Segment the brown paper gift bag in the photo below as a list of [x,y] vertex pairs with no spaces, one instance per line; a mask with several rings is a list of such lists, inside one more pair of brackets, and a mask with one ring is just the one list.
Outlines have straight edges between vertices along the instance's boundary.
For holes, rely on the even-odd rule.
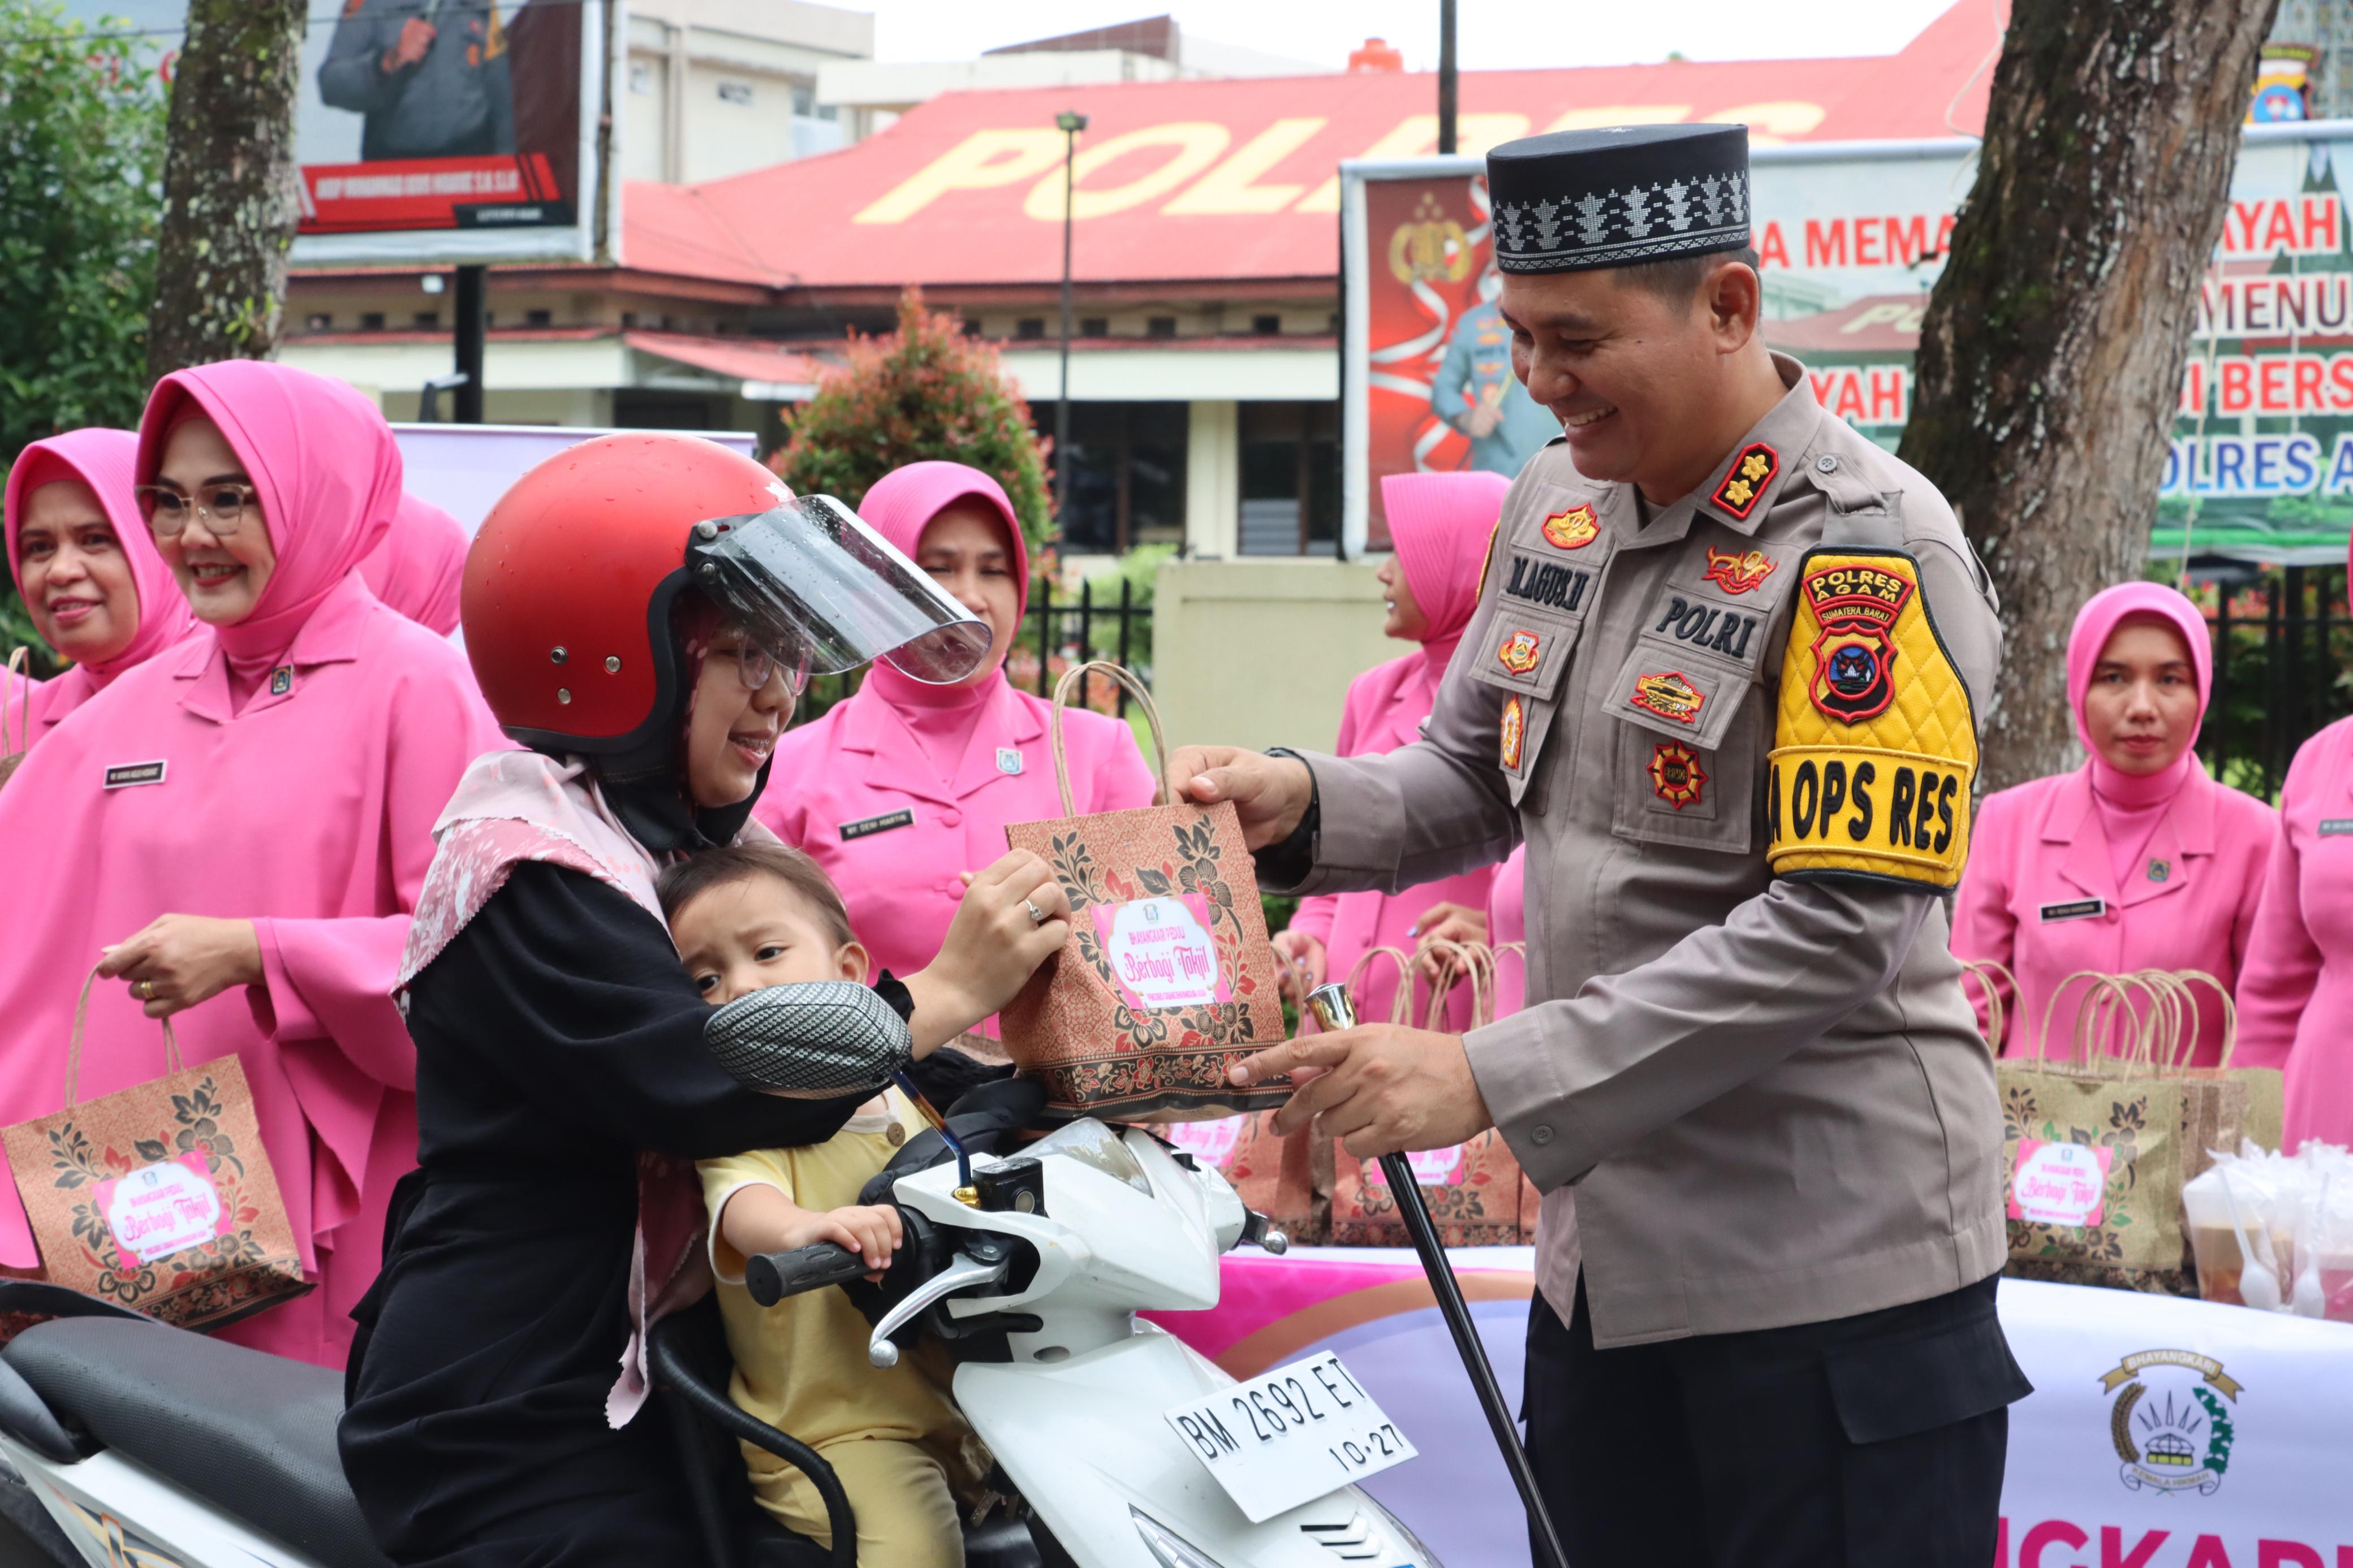
[[69,1048],[63,1110],[0,1130],[10,1166],[49,1280],[188,1329],[217,1330],[309,1290],[278,1184],[262,1144],[247,1079],[235,1055],[184,1068],[168,1019],[163,1025],[166,1076],[77,1105],[78,1062],[94,970],[81,989]]
[[[1409,1156],[1440,1240],[1448,1247],[1520,1245],[1531,1239],[1537,1217],[1539,1198],[1498,1131],[1491,1129],[1451,1149],[1419,1152]],[[1411,1243],[1377,1161],[1357,1159],[1334,1142],[1330,1210],[1332,1242],[1341,1246],[1402,1247]],[[1430,943],[1472,987],[1472,1028],[1492,1021],[1494,953],[1482,943]],[[1372,960],[1386,954],[1399,971],[1391,1023],[1409,1023],[1413,991],[1412,960],[1395,948],[1377,948],[1361,959],[1351,977],[1352,986]],[[1450,984],[1434,984],[1425,1027],[1443,1031]]]
[[1101,661],[1072,667],[1058,684],[1049,727],[1064,817],[1007,826],[1008,846],[1041,855],[1064,885],[1073,911],[1071,937],[999,1015],[1001,1038],[1020,1071],[1044,1082],[1051,1114],[1136,1121],[1208,1120],[1279,1106],[1291,1093],[1287,1079],[1240,1090],[1227,1083],[1227,1068],[1243,1058],[1285,1040],[1276,974],[1251,861],[1233,805],[1178,803],[1075,817],[1062,732],[1062,712],[1081,678],[1091,672],[1120,681],[1136,697],[1150,726],[1162,775],[1166,760],[1160,722],[1148,691],[1123,668]]
[[2131,993],[2150,988],[2137,977],[2084,973],[2063,981],[2046,1010],[2042,1037],[2050,1049],[2052,1010],[2076,980],[2089,983],[2079,1000],[2066,1058],[2008,1058],[1996,1062],[2005,1124],[2005,1202],[2012,1277],[2184,1296],[2195,1294],[2195,1277],[2179,1197],[2193,1141],[2217,1117],[2218,1085],[2179,1076],[2160,1037],[2162,1007],[2135,1008]]

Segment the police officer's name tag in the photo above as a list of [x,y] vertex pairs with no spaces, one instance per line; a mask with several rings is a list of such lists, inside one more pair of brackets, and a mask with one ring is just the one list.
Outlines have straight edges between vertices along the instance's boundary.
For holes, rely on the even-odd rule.
[[840,838],[846,842],[914,825],[915,817],[911,808],[867,818],[840,824],[839,829]]
[[1418,1451],[1330,1352],[1184,1403],[1164,1413],[1168,1424],[1253,1524],[1262,1521],[1418,1456]]
[[2038,911],[2041,922],[2047,923],[2101,918],[2107,912],[2106,900],[2097,898],[2042,905]]

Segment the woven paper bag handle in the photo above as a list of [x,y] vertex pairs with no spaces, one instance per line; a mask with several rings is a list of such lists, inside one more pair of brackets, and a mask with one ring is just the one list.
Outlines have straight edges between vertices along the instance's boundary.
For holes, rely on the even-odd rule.
[[1964,972],[1977,980],[1987,996],[1989,1021],[1985,1038],[1989,1050],[1999,1055],[2008,1019],[2008,1012],[2001,989],[1993,983],[1997,975],[2009,985],[2012,995],[2017,994],[2017,982],[2011,971],[1996,960],[1961,960]]
[[[70,1108],[77,1103],[78,1076],[85,1028],[87,1007],[93,985],[100,976],[97,968],[93,967],[85,979],[78,997],[71,1026],[64,1091],[64,1107]],[[182,1071],[182,1059],[169,1016],[160,1020],[164,1046],[166,1074]]]
[[[1416,959],[1436,952],[1447,960],[1448,971],[1468,976],[1472,986],[1472,1026],[1478,1026],[1492,1001],[1493,952],[1482,943],[1435,940],[1425,943]],[[1433,1032],[1442,1032],[1451,984],[1434,984],[1423,1026]],[[1442,971],[1441,979],[1449,977]]]
[[1347,977],[1347,984],[1352,993],[1357,991],[1367,968],[1376,958],[1386,955],[1396,968],[1398,983],[1392,997],[1389,1023],[1410,1027],[1413,968],[1412,958],[1397,946],[1370,947],[1353,965]]
[[1155,757],[1154,805],[1166,804],[1167,756],[1161,721],[1150,692],[1140,680],[1122,666],[1108,660],[1093,660],[1069,668],[1056,685],[1050,720],[1050,745],[1064,818],[1076,816],[1063,733],[1063,713],[1072,693],[1086,675],[1098,673],[1126,688],[1140,704],[1151,731]]
[[[2101,971],[2077,971],[2066,976],[2053,991],[2046,1005],[2042,1034],[2045,1059],[2049,1059],[2052,1025],[2060,998],[2079,980],[2088,982],[2086,991],[2078,997],[2071,1026],[2066,1066],[2084,1071],[2091,1068],[2092,1046],[2110,1019],[2121,994],[2118,977]],[[2086,1014],[2090,1014],[2088,1032]]]
[[[2230,1067],[2237,1041],[2237,1023],[2234,999],[2230,990],[2210,973],[2197,970],[2185,970],[2174,973],[2174,978],[2186,995],[2193,994],[2192,987],[2200,984],[2211,988],[2220,999],[2223,1020],[2223,1037],[2218,1066],[2223,1068]],[[2189,1028],[2193,1031],[2190,1043],[2194,1051],[2194,1016]]]
[[[26,750],[29,726],[29,701],[33,685],[26,668],[28,649],[21,645],[9,653],[4,676],[0,676],[0,760],[14,756]],[[15,716],[14,744],[10,744],[10,714]]]

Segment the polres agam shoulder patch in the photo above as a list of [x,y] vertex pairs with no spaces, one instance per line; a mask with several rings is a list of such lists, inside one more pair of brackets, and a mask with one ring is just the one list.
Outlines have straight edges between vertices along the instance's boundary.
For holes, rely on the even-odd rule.
[[1769,865],[1776,875],[1791,878],[1858,878],[1947,889],[1956,886],[1967,857],[1971,796],[1978,754],[1971,695],[1941,641],[1920,588],[1918,562],[1905,551],[1818,548],[1801,562],[1797,605],[1780,679],[1775,745],[1768,758],[1767,808]]

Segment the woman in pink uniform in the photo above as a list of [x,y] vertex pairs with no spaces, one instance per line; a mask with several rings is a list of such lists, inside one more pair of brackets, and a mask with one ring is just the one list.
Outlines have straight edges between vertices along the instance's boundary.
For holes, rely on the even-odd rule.
[[[1509,480],[1484,471],[1391,475],[1383,479],[1383,500],[1395,551],[1379,574],[1387,595],[1386,635],[1422,645],[1419,651],[1375,668],[1354,680],[1347,695],[1335,751],[1342,756],[1388,752],[1418,741],[1450,660],[1477,604],[1482,571]],[[1365,952],[1384,944],[1414,952],[1429,918],[1485,910],[1493,867],[1388,894],[1373,891],[1305,897],[1275,945],[1302,993],[1327,978],[1345,979]],[[1388,964],[1370,967],[1356,1001],[1360,1017],[1387,1019],[1397,990]],[[1449,1002],[1448,1027],[1459,1030],[1469,1025],[1470,988],[1457,987]],[[1417,981],[1414,1016],[1418,1025],[1428,1008],[1427,980]]]
[[470,541],[463,526],[444,510],[406,493],[401,496],[394,521],[384,541],[361,563],[360,573],[375,596],[407,618],[445,637],[457,631],[459,622],[459,593]]
[[2269,873],[2237,990],[2241,1033],[2235,1065],[2283,1068],[2285,1076],[2284,1146],[2293,1152],[2309,1138],[2353,1145],[2353,718],[2328,726],[2303,743],[2289,769],[2269,853]]
[[[0,1124],[59,1110],[75,998],[92,965],[115,981],[92,992],[80,1065],[80,1093],[94,1097],[158,1078],[165,1068],[157,1018],[171,1015],[186,1061],[239,1057],[306,1271],[321,1288],[224,1331],[227,1338],[323,1364],[342,1365],[353,1328],[347,1314],[378,1270],[385,1210],[394,1182],[417,1163],[414,1051],[391,994],[416,895],[434,850],[431,827],[471,757],[503,743],[459,650],[378,603],[355,570],[389,525],[399,495],[400,457],[375,408],[343,384],[273,363],[237,360],[174,373],[155,387],[142,421],[136,470],[156,547],[204,627],[185,643],[128,672],[30,754],[0,800],[0,857],[22,901],[0,954],[0,1015],[9,1025],[0,1065]],[[13,1186],[0,1199],[0,1262],[26,1268],[39,1261]]]
[[[1012,688],[1000,668],[1021,626],[1030,571],[1018,523],[1002,488],[983,471],[955,462],[923,461],[894,469],[867,491],[859,514],[994,630],[993,647],[980,671],[956,686],[928,686],[903,676],[885,657],[872,663],[858,693],[781,738],[755,816],[786,842],[812,854],[841,889],[854,927],[881,968],[902,976],[920,971],[935,957],[964,892],[961,877],[1005,856],[1007,824],[1062,816],[1047,737],[1050,702]],[[1125,722],[1074,706],[1065,711],[1064,732],[1076,811],[1082,815],[1150,805],[1156,785]]]
[[[2201,970],[2227,988],[2238,983],[2263,885],[2274,816],[2268,806],[2209,777],[2192,749],[2211,688],[2210,636],[2200,610],[2170,587],[2137,582],[2108,588],[2089,600],[2076,617],[2067,653],[2067,692],[2089,760],[2075,772],[2042,778],[1988,797],[1978,817],[1957,902],[1951,947],[1957,958],[1998,961],[2017,975],[2019,994],[2009,998],[2004,1055],[2065,1055],[2083,984],[2061,995],[2045,1038],[2044,1016],[2068,976],[2080,971]],[[2223,1028],[2221,999],[2200,985],[2197,1065],[2219,1061]],[[1982,1022],[1987,1005],[1973,985]]]
[[188,636],[195,623],[168,569],[152,543],[132,492],[137,437],[129,432],[94,426],[33,442],[19,455],[7,478],[5,502],[6,555],[25,605],[44,642],[73,665],[6,716],[5,731],[11,744],[21,724],[28,750],[66,717],[131,668]]

